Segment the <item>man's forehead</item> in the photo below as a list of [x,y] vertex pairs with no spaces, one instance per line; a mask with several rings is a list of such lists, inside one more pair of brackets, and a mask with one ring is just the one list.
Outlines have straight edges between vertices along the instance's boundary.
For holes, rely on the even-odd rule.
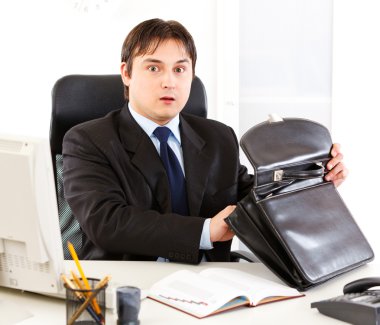
[[159,55],[160,50],[164,47],[166,47],[169,43],[173,44],[175,43],[179,51],[178,51],[180,55],[178,56],[182,57],[177,59],[179,60],[183,60],[183,61],[187,60],[189,63],[191,60],[191,58],[185,46],[181,41],[173,39],[166,39],[168,40],[155,41],[151,43],[149,47],[145,49],[146,50],[140,48],[137,52],[135,58],[140,57],[140,59],[144,60],[150,58],[158,57]]

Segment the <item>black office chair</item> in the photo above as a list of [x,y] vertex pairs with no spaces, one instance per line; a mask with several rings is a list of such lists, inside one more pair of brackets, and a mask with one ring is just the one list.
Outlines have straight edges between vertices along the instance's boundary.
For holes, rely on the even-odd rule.
[[[65,243],[71,241],[76,249],[80,249],[82,245],[82,233],[79,224],[73,215],[69,206],[64,197],[62,173],[63,169],[62,148],[63,137],[70,128],[80,123],[106,115],[110,111],[121,108],[125,104],[123,84],[120,75],[68,75],[58,80],[55,84],[52,91],[52,112],[50,130],[50,143],[55,176],[59,215],[64,253],[65,259],[72,259]],[[207,97],[204,85],[198,77],[195,77],[192,83],[189,99],[183,111],[206,118],[207,116]],[[235,252],[232,256],[233,261],[241,258],[245,253]]]
[[[120,75],[68,75],[58,80],[55,84],[52,91],[52,112],[50,130],[50,143],[54,169],[56,185],[60,225],[65,258],[70,259],[71,257],[65,243],[70,240],[76,249],[80,249],[82,244],[82,233],[78,222],[73,216],[70,208],[64,197],[62,173],[63,169],[62,150],[62,144],[65,133],[72,127],[78,124],[86,121],[104,116],[109,112],[120,108],[125,104],[124,94],[124,88]],[[183,111],[207,118],[207,98],[205,88],[201,80],[196,76],[193,81],[188,102]]]

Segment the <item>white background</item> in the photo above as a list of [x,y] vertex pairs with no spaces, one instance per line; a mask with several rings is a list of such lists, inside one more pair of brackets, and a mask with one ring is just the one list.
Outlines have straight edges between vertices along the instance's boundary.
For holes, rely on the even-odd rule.
[[261,122],[266,119],[268,113],[276,113],[284,117],[302,117],[318,121],[330,128],[331,124],[331,49],[332,27],[332,0],[288,0],[284,1],[274,0],[240,0],[240,88],[240,120],[239,127],[241,135],[254,124]]
[[[347,204],[375,250],[379,252],[378,217],[377,165],[379,161],[377,112],[380,107],[380,34],[380,4],[378,0],[270,0],[266,1],[198,0],[136,0],[94,0],[102,11],[91,10],[87,12],[73,8],[77,0],[20,0],[16,1],[2,1],[0,5],[0,36],[1,44],[0,77],[0,132],[48,137],[51,105],[50,93],[54,83],[61,76],[73,73],[119,73],[120,50],[123,40],[130,29],[142,20],[155,17],[180,20],[194,36],[199,56],[196,72],[206,84],[209,100],[209,117],[218,119],[233,126],[239,135],[265,111],[276,107],[290,114],[309,114],[310,110],[301,111],[302,106],[312,107],[316,113],[315,119],[320,119],[331,128],[334,140],[341,143],[350,175],[340,190]],[[241,75],[242,68],[251,71],[254,93],[247,85],[247,79]],[[245,43],[251,43],[255,50],[251,56],[245,53]],[[278,50],[277,57],[268,52],[268,41]],[[301,77],[307,87],[303,89],[293,87]],[[291,39],[292,32],[303,42],[298,43]],[[249,2],[257,11],[245,10]],[[317,63],[317,68],[304,63],[311,61]],[[250,109],[251,102],[256,105],[256,113]],[[289,69],[281,72],[278,68],[285,66]],[[298,75],[291,74],[298,69],[302,72]],[[298,62],[294,60],[298,48]],[[282,63],[275,66],[272,62]]]
[[[66,74],[119,74],[121,46],[128,32],[142,20],[153,18],[174,19],[183,23],[193,36],[198,48],[198,56],[197,73],[207,85],[211,116],[215,116],[216,78],[216,17],[217,9],[216,0],[191,0],[191,8],[188,2],[175,0],[141,0],[137,1],[127,0],[20,0],[16,1],[2,1],[0,5],[1,73],[1,99],[0,132],[19,133],[48,136],[51,105],[51,90],[56,80]],[[76,3],[83,4],[79,9],[74,8]],[[99,11],[91,4],[99,4]],[[83,10],[88,5],[88,11]]]

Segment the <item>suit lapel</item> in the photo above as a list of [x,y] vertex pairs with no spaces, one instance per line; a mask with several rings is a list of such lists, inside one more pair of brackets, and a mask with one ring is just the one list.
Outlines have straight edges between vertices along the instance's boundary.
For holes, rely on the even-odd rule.
[[152,191],[153,195],[161,209],[162,212],[167,212],[171,210],[170,193],[168,181],[165,170],[163,166],[158,153],[151,140],[132,117],[127,106],[122,109],[121,115],[120,130],[121,140],[126,150],[131,153],[131,162],[141,173],[143,175]]
[[212,157],[207,156],[204,149],[206,143],[194,130],[180,114],[181,130],[181,141],[183,152],[187,191],[188,200],[190,215],[199,215],[204,192],[207,184],[209,169],[212,162]]

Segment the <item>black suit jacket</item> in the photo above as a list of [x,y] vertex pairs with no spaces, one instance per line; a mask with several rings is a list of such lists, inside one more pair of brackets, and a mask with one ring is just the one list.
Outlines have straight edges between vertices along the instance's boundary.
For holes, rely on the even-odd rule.
[[[199,247],[204,218],[212,217],[228,205],[235,204],[248,193],[254,181],[244,166],[240,165],[237,139],[232,129],[219,122],[186,114],[180,114],[180,128],[190,216],[182,216],[171,212],[170,194],[167,176],[158,153],[151,140],[133,118],[126,106],[120,110],[109,113],[106,117],[84,123],[76,126],[66,133],[63,144],[64,182],[65,196],[84,233],[83,248],[79,253],[81,259],[154,260],[159,256],[175,261],[191,263],[198,263],[201,257]],[[214,243],[214,249],[205,252],[209,261],[228,261],[231,241]]]

